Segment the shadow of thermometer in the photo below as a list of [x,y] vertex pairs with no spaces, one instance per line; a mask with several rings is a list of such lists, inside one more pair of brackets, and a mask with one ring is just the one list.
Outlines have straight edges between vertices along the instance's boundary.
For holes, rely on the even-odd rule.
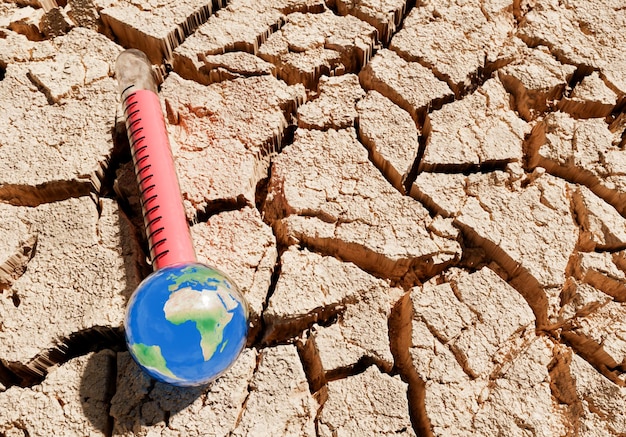
[[207,384],[216,379],[234,363],[245,346],[249,321],[247,302],[232,280],[220,270],[197,262],[185,214],[170,146],[150,62],[143,52],[131,48],[121,53],[116,62],[115,72],[121,94],[132,158],[141,196],[142,210],[151,258],[155,271],[142,281],[129,300],[124,323],[128,349],[134,359],[142,369],[157,380],[179,386],[195,386]]

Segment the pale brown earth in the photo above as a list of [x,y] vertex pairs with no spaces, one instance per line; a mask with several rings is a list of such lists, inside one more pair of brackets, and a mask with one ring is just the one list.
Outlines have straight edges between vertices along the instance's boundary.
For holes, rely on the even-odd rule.
[[[82,0],[2,0],[0,10],[0,437],[51,436],[625,436],[626,430],[626,3],[622,0]],[[250,303],[251,327],[246,350],[227,373],[208,387],[182,389],[155,382],[141,372],[125,349],[122,326],[125,305],[134,288],[151,270],[114,72],[115,57],[125,48],[143,49],[153,62],[188,219],[199,260],[219,266],[237,282]]]

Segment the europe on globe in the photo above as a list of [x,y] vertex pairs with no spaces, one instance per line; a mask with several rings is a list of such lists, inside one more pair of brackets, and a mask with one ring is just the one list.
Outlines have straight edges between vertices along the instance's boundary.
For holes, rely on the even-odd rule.
[[178,386],[196,386],[206,384],[216,379],[234,363],[245,345],[248,327],[248,308],[245,299],[234,283],[220,270],[198,263],[193,263],[162,268],[148,276],[139,286],[130,299],[125,320],[126,339],[130,353],[138,364],[155,379]]

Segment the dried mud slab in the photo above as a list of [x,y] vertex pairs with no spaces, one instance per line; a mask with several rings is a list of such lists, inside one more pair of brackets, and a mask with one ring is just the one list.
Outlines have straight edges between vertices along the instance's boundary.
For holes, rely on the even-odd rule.
[[391,38],[396,32],[397,27],[400,25],[410,2],[406,0],[386,0],[382,1],[378,0],[334,0],[329,2],[330,7],[336,7],[337,11],[340,15],[345,15],[350,14],[368,23],[376,28],[378,40],[384,44],[388,44]]
[[310,369],[310,379],[314,380],[313,386],[320,387],[327,380],[339,378],[365,363],[375,363],[387,372],[392,370],[394,359],[390,350],[388,326],[393,306],[404,294],[403,289],[391,287],[387,281],[375,278],[351,264],[310,252],[306,249],[300,250],[292,246],[281,256],[281,274],[264,313],[266,342],[284,341],[288,338],[305,333],[306,339],[301,341],[304,360]]
[[484,250],[488,256],[503,268],[518,291],[522,293],[534,311],[539,327],[546,323],[548,314],[554,316],[556,302],[548,303],[545,289],[558,289],[563,286],[569,261],[578,241],[579,228],[571,212],[571,188],[567,183],[550,175],[538,173],[527,179],[518,164],[509,164],[507,172],[497,171],[486,174],[443,174],[421,173],[412,188],[411,195],[445,216],[455,217],[455,226],[460,228],[467,239]]
[[[56,2],[42,2],[43,5],[36,1],[21,1],[17,2],[8,2],[9,4],[0,9],[0,27],[2,27],[23,35],[34,42],[57,37],[67,33],[78,25],[88,24],[83,20],[76,20],[69,14],[71,7],[65,4],[61,7],[57,6]],[[94,26],[87,26],[84,27],[96,30]],[[74,0],[70,3],[75,3]]]
[[622,216],[626,216],[626,151],[619,145],[622,132],[613,133],[603,119],[586,119],[576,120],[567,114],[560,112],[547,114],[544,120],[536,125],[528,141],[528,159],[527,166],[532,169],[538,166],[545,168],[548,172],[571,182],[584,185],[605,201],[614,207]]
[[[512,337],[527,329],[534,321],[534,316],[531,310],[520,294],[489,268],[485,267],[473,274],[452,270],[446,273],[446,282],[439,284],[432,280],[411,291],[414,319],[427,326],[430,333],[442,344],[446,346],[458,362],[466,374],[472,379],[488,376],[493,369],[494,363],[502,360],[503,348],[506,349]],[[420,361],[424,351],[415,351],[413,362],[418,369],[428,366],[427,361]]]
[[392,279],[399,279],[410,273],[418,277],[428,277],[458,258],[460,254],[460,247],[454,238],[444,238],[427,230],[432,221],[426,209],[391,187],[368,159],[366,149],[357,141],[354,130],[307,131],[299,129],[292,145],[285,149],[274,161],[267,200],[268,206],[266,212],[274,227],[278,240],[288,245],[299,243],[327,254],[331,254],[356,264],[367,271]]
[[258,211],[253,208],[247,207],[241,210],[223,213],[212,216],[207,222],[194,225],[191,229],[192,236],[198,259],[223,271],[235,282],[246,298],[249,304],[250,318],[253,325],[252,332],[248,336],[255,338],[254,332],[260,328],[260,323],[259,319],[266,303],[266,298],[269,290],[274,269],[278,257],[275,238],[270,227],[263,222]]
[[329,11],[317,14],[295,13],[288,15],[286,24],[278,31],[270,36],[260,48],[258,54],[261,58],[277,66],[277,76],[289,84],[300,83],[310,89],[315,88],[320,75],[332,76],[352,72],[357,73],[369,60],[372,54],[375,42],[375,29],[366,23],[352,16],[338,16]]
[[214,11],[226,5],[226,0],[193,0],[152,2],[148,0],[142,1],[110,0],[95,0],[94,9],[99,10],[99,14],[105,27],[105,32],[111,35],[125,47],[132,47],[143,51],[153,63],[158,64],[171,59],[173,49],[183,42],[187,36],[193,33],[201,24],[205,22]]
[[358,123],[358,140],[367,147],[372,161],[394,187],[404,194],[405,190],[405,185],[414,166],[418,154],[420,133],[410,115],[386,97],[376,91],[369,91],[365,97],[357,103]]
[[483,2],[478,0],[464,1],[447,0],[442,2],[429,2],[422,6],[413,8],[404,21],[402,28],[393,38],[389,47],[395,51],[407,61],[418,62],[435,72],[436,76],[447,83],[457,96],[472,88],[474,82],[486,66],[486,60],[495,60],[497,54],[514,28],[513,14],[509,10],[513,2]]
[[539,114],[547,111],[554,101],[562,98],[576,70],[575,66],[562,64],[555,59],[546,47],[541,46],[530,48],[518,39],[514,39],[510,46],[504,49],[506,53],[505,58],[510,60],[506,66],[498,70],[498,76],[506,88],[515,98],[515,108],[526,121],[531,121]]
[[626,428],[626,415],[620,406],[626,397],[626,389],[614,384],[602,376],[582,358],[577,355],[573,355],[569,367],[571,375],[575,388],[575,392],[581,401],[580,428],[581,432],[591,436],[616,435],[623,433]]
[[342,262],[333,257],[319,255],[306,249],[300,250],[292,246],[281,255],[280,263],[281,271],[273,293],[263,314],[265,325],[264,342],[272,342],[296,336],[316,322],[323,323],[343,311],[348,303],[356,303],[363,295],[386,294],[390,288],[385,282],[366,273],[351,263]]
[[[544,45],[550,48],[551,52],[562,62],[591,69],[597,69],[608,84],[622,95],[626,92],[626,79],[623,74],[626,63],[626,55],[619,44],[625,37],[626,10],[620,7],[618,2],[599,3],[589,0],[585,0],[563,7],[558,0],[546,0],[538,3],[526,14],[517,34],[530,46]],[[566,40],[563,35],[569,35]]]
[[425,385],[423,407],[429,420],[429,427],[434,435],[494,435],[494,430],[505,435],[524,435],[524,430],[532,429],[534,435],[549,436],[562,434],[566,423],[558,407],[551,399],[551,385],[548,368],[553,357],[551,343],[533,333],[534,314],[518,293],[492,271],[486,267],[474,273],[453,270],[446,274],[446,282],[439,284],[431,281],[411,291],[413,309],[412,338],[407,357],[416,375]]
[[251,381],[250,392],[245,404],[245,408],[237,425],[230,435],[237,436],[264,435],[288,435],[308,437],[316,436],[315,425],[314,421],[319,407],[318,403],[309,391],[307,379],[295,347],[289,345],[264,349],[261,353],[257,369]]
[[358,74],[364,88],[376,91],[388,98],[410,114],[416,122],[422,123],[426,113],[433,109],[438,109],[445,103],[451,101],[454,96],[447,84],[436,77],[431,70],[416,62],[408,62],[392,51],[384,49],[378,51],[367,66]]
[[[340,380],[331,382],[327,385],[326,400],[319,414],[317,421],[318,436],[328,437],[339,435],[369,435],[373,432],[380,436],[415,436],[408,413],[408,406],[406,397],[407,385],[398,376],[392,377],[379,371],[375,366],[370,366],[364,373]],[[363,393],[355,398],[351,393]]]
[[572,261],[572,276],[581,282],[586,283],[612,297],[619,302],[626,302],[626,273],[619,268],[619,261],[613,254],[606,252],[592,252],[588,253],[579,253]]
[[17,7],[16,3],[4,3],[3,7],[0,11],[0,27],[6,28],[23,35],[32,41],[39,41],[45,38],[41,31],[40,25],[44,14],[44,10],[40,8],[36,9],[31,6]]
[[[565,432],[567,421],[551,397],[551,386],[549,378],[548,366],[552,358],[551,344],[542,338],[536,338],[532,341],[528,341],[524,348],[511,356],[511,364],[495,371],[492,380],[468,380],[456,379],[461,369],[453,360],[452,355],[445,356],[437,352],[440,359],[439,365],[446,367],[446,373],[453,375],[455,382],[443,383],[427,380],[425,386],[425,409],[428,415],[434,435],[462,436],[467,435],[493,435],[499,433],[506,435],[522,436],[530,429],[534,435],[547,437],[555,435],[561,435]],[[436,341],[428,345],[433,349],[439,351]],[[445,406],[456,405],[454,410]]]
[[[626,325],[623,320],[626,313],[626,306],[625,302],[606,301],[602,303],[598,302],[592,307],[588,305],[589,314],[580,317],[576,317],[568,323],[565,338],[583,338],[589,341],[586,346],[588,351],[592,350],[592,343],[596,357],[596,363],[600,363],[608,369],[624,370],[622,364],[626,358]],[[620,381],[615,377],[615,383]],[[624,281],[624,276],[620,279]]]
[[419,165],[419,171],[459,172],[504,164],[515,161],[521,162],[524,138],[530,131],[530,126],[518,117],[510,107],[508,94],[498,79],[490,79],[469,96],[449,104],[429,115],[425,131],[427,137],[425,151]]
[[617,250],[626,246],[626,218],[620,215],[615,208],[594,194],[591,190],[579,184],[573,194],[574,208],[576,219],[581,228],[579,244],[580,249],[584,251],[606,251]]
[[0,6],[0,27],[7,29],[9,29],[10,24],[13,22],[12,17],[20,15],[19,11],[27,7],[31,8],[28,10],[34,10],[31,6],[27,6],[20,8],[16,3],[10,2],[3,2]]
[[[116,106],[117,84],[112,78],[114,61],[121,48],[105,37],[87,29],[76,29],[67,35],[50,41],[24,45],[22,54],[19,49],[7,61],[6,73],[0,84],[0,101],[5,108],[11,108],[0,113],[0,199],[13,204],[35,206],[41,203],[86,194],[91,191],[99,191],[103,174],[114,148],[111,130],[115,114],[110,111]],[[24,43],[18,38],[14,38],[17,44]],[[98,49],[87,49],[94,46]]]
[[[74,24],[68,14],[68,8],[52,7],[46,12],[45,12],[40,23],[41,32],[48,38],[52,38],[64,35],[74,28]],[[50,6],[54,5],[52,1]]]
[[0,394],[0,401],[5,407],[0,410],[0,433],[7,436],[38,435],[53,435],[61,431],[67,435],[76,435],[103,436],[110,435],[111,428],[108,415],[109,402],[112,394],[109,384],[111,375],[115,370],[115,354],[109,350],[72,359],[55,370],[38,386],[30,388],[12,387]]
[[365,95],[365,91],[360,87],[358,77],[352,74],[348,74],[336,77],[321,76],[318,85],[318,97],[314,100],[308,102],[298,109],[298,127],[305,129],[313,129],[326,130],[331,128],[338,129],[353,127],[357,115],[355,104]]
[[256,55],[261,45],[287,21],[286,15],[295,12],[306,12],[319,13],[326,9],[323,0],[234,0],[214,14],[173,52],[173,65],[176,72],[186,79],[196,80],[200,83],[207,84],[215,82],[220,76],[211,65],[216,56],[238,52],[239,59],[246,59],[245,63],[237,62],[228,63],[227,71],[239,70],[247,63],[246,76],[262,74],[268,69],[267,64],[262,63],[253,56],[246,56],[242,54]]
[[[507,435],[522,435],[529,429],[533,430],[534,434],[538,436],[550,436],[563,434],[568,425],[567,420],[551,397],[552,393],[549,366],[553,359],[552,349],[553,345],[544,338],[539,337],[535,339],[507,366],[500,370],[497,378],[488,392],[481,393],[478,400],[481,404],[475,418],[476,428],[476,433],[486,435],[492,433],[494,428]],[[528,399],[536,400],[529,405]]]
[[25,272],[28,263],[34,254],[38,237],[37,233],[31,232],[30,226],[17,215],[13,213],[17,210],[1,204],[0,208],[2,220],[0,223],[0,232],[3,238],[0,241],[0,291],[7,289]]
[[175,74],[171,74],[162,86],[161,95],[165,106],[177,172],[188,217],[192,217],[199,211],[210,210],[212,205],[254,205],[256,185],[267,175],[271,154],[279,150],[291,115],[305,96],[302,86],[289,86],[271,76],[252,77],[205,86],[181,78]]
[[[8,63],[29,61],[31,58],[32,49],[37,45],[35,42],[28,40],[25,36],[4,28],[4,26],[0,26],[0,67],[3,72],[3,78],[5,74]],[[41,46],[49,47],[49,42],[42,45]],[[8,4],[6,3],[1,3],[0,6]]]
[[566,112],[576,118],[598,118],[605,117],[612,113],[618,102],[618,94],[609,88],[601,78],[598,72],[594,71],[588,76],[584,77],[582,81],[575,86],[569,97],[564,98],[560,101],[558,106],[561,111]]
[[33,242],[26,257],[22,258],[26,265],[22,267],[23,274],[4,286],[0,302],[0,316],[2,323],[0,334],[0,357],[5,360],[25,363],[37,354],[53,347],[57,339],[81,330],[97,326],[119,326],[123,318],[126,301],[139,282],[137,266],[139,249],[134,244],[128,221],[111,200],[102,198],[100,212],[89,196],[41,205],[36,208],[17,207],[0,204],[0,221],[18,224],[17,228],[3,226],[1,240]]
[[245,77],[269,75],[275,75],[275,66],[265,61],[254,55],[244,52],[230,52],[228,53],[202,56],[202,61],[198,61],[197,73],[193,72],[191,73],[187,72],[184,67],[174,67],[177,72],[187,79],[193,80],[199,83],[208,84]]
[[113,421],[113,435],[126,436],[200,436],[207,435],[226,436],[236,425],[243,410],[248,396],[249,384],[256,367],[257,353],[255,349],[246,349],[230,370],[210,386],[203,388],[179,388],[160,383],[155,383],[137,366],[128,353],[119,353],[117,360],[117,389],[111,402],[110,415]]
[[386,287],[380,286],[358,297],[355,303],[346,303],[345,307],[337,316],[337,321],[329,326],[313,326],[305,346],[307,360],[320,366],[323,373],[322,377],[328,380],[335,379],[352,370],[357,366],[367,363],[374,363],[386,372],[391,372],[394,364],[394,359],[389,346],[390,337],[388,327],[393,306],[400,300],[404,293],[402,289]]
[[562,294],[561,303],[561,308],[559,314],[560,319],[569,321],[575,317],[582,316],[594,311],[601,306],[612,300],[610,296],[604,293],[590,285],[576,280],[572,277],[567,280]]

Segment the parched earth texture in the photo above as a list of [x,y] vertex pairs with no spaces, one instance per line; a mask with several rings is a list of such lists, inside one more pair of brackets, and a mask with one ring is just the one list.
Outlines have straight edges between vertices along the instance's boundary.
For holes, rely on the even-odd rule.
[[[626,436],[626,2],[622,0],[44,0],[4,0],[0,5],[0,436]],[[251,303],[251,329],[246,350],[228,373],[206,388],[180,389],[153,381],[140,371],[125,349],[121,325],[128,296],[151,269],[114,71],[115,58],[125,48],[143,49],[154,65],[186,211],[198,257],[232,275]]]

